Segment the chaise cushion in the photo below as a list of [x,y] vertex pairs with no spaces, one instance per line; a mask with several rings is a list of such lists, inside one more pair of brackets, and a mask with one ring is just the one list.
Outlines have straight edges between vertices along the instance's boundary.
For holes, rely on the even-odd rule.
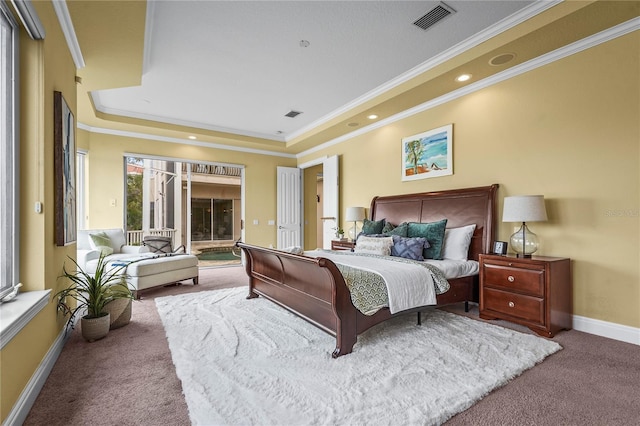
[[192,255],[173,255],[171,256],[153,256],[147,259],[137,262],[131,263],[127,268],[127,274],[133,277],[139,277],[148,276],[191,267],[197,267],[198,261],[197,257]]

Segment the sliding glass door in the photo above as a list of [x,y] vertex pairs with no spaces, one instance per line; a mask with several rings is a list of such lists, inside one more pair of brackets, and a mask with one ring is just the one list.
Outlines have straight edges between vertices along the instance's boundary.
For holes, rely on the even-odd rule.
[[193,198],[191,200],[191,231],[192,241],[232,240],[234,235],[233,222],[233,200],[228,200]]
[[[186,161],[174,161],[134,156],[126,156],[125,160],[126,180],[126,226],[129,244],[142,244],[146,235],[160,235],[172,237],[173,247],[184,245],[190,253],[197,255],[202,261],[206,260],[207,265],[216,265],[219,257],[228,258],[235,241],[241,237],[241,203],[242,167],[229,165],[194,163]],[[226,264],[235,259],[224,259]]]

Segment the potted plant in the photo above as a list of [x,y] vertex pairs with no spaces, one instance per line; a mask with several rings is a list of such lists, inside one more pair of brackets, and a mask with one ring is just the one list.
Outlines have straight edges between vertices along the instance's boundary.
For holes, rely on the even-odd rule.
[[335,227],[336,233],[336,237],[340,240],[342,240],[344,237],[344,230],[342,228],[338,227],[336,229]]
[[[81,331],[83,336],[87,341],[92,342],[106,336],[110,328],[110,315],[105,309],[106,305],[115,300],[122,299],[132,300],[134,296],[132,291],[126,284],[126,274],[123,273],[128,264],[110,265],[105,261],[105,257],[101,254],[97,262],[95,273],[91,274],[83,270],[74,259],[70,258],[76,267],[75,271],[68,271],[64,265],[61,277],[69,280],[70,284],[62,290],[54,294],[53,298],[57,298],[57,309],[65,315],[70,315],[66,326],[73,328],[75,315],[87,311],[81,319]],[[75,306],[69,303],[70,299],[76,302]]]

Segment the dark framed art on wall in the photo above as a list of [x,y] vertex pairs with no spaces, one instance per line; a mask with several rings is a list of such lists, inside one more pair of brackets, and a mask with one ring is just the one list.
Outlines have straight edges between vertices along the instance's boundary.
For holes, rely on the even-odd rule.
[[57,246],[65,246],[75,242],[77,233],[76,208],[76,159],[75,120],[73,115],[61,92],[54,91],[54,149],[55,211],[55,241]]

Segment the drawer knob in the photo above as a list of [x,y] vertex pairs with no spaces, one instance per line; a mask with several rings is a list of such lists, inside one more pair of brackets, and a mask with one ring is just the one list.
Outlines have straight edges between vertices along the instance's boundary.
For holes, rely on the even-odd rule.
[[510,275],[509,275],[507,279],[509,282],[513,283],[515,280],[514,276]]
[[508,303],[509,308],[510,307],[511,308],[515,307],[515,303],[511,301]]

